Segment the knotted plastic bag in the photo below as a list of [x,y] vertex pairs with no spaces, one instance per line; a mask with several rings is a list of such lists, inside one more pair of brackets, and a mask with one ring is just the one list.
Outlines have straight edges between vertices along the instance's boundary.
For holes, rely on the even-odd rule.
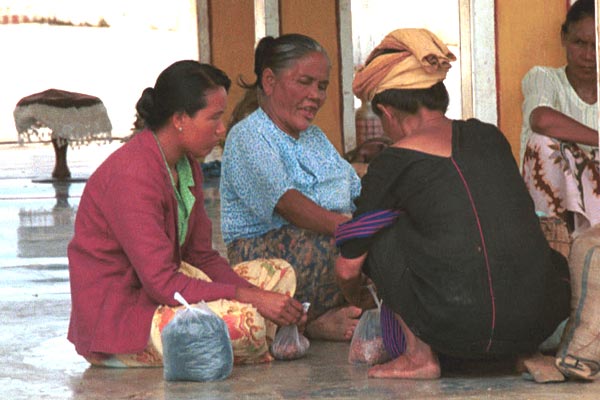
[[[298,331],[298,327],[295,325],[287,325],[279,328],[273,341],[270,348],[271,353],[276,360],[293,360],[303,357],[307,352],[310,346],[310,343],[308,339]],[[303,303],[304,311],[308,311],[309,303]]]
[[175,298],[186,307],[178,312],[175,316],[164,328],[161,335],[163,351],[164,379],[168,381],[209,381],[226,379],[231,373],[233,368],[233,352],[228,329],[224,321],[218,316],[203,302],[191,307],[179,293],[175,293]]
[[372,286],[369,284],[368,288],[375,301],[377,308],[364,311],[355,329],[351,342],[348,357],[348,361],[353,364],[365,364],[372,365],[381,363],[391,360],[385,348],[383,341],[380,316],[381,312],[381,302],[377,297]]

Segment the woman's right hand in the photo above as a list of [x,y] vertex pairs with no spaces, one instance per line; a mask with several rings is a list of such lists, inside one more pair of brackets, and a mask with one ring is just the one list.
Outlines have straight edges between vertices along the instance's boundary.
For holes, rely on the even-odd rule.
[[362,266],[367,256],[367,252],[362,255],[353,259],[346,258],[341,255],[336,258],[335,268],[336,280],[346,300],[351,304],[364,309],[372,308],[376,306],[372,296],[367,288],[368,278],[362,272]]
[[257,288],[248,288],[238,287],[236,291],[236,300],[246,303],[252,304],[264,318],[272,321],[278,325],[282,326],[294,324],[301,324],[306,321],[306,314],[300,302],[289,296],[278,293]]

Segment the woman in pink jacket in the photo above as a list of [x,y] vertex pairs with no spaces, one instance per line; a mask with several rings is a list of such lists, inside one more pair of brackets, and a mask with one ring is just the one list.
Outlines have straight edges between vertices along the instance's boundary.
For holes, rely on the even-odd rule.
[[68,337],[78,352],[94,365],[113,366],[162,366],[161,330],[174,317],[179,305],[173,296],[178,291],[189,303],[204,302],[228,324],[236,363],[264,362],[273,359],[267,350],[277,326],[305,322],[301,304],[292,298],[295,287],[294,269],[282,260],[256,260],[240,264],[233,268],[212,248],[211,223],[203,207],[202,174],[196,159],[207,155],[225,132],[222,116],[225,110],[230,79],[217,68],[194,61],[178,61],[160,73],[154,88],[145,89],[136,107],[145,124],[145,129],[116,151],[97,169],[87,182],[77,213],[74,236],[68,247],[72,308]]

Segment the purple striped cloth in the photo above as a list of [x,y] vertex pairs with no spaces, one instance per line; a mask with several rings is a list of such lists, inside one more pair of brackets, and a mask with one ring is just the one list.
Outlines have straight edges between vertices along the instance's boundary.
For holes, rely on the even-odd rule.
[[393,359],[397,358],[406,351],[406,339],[399,323],[395,316],[394,312],[383,304],[382,303],[380,310],[380,317],[383,343],[387,353]]
[[[340,246],[345,242],[352,239],[370,237],[380,230],[393,224],[401,213],[401,211],[388,209],[389,210],[378,210],[366,213],[338,226],[335,233],[336,246]],[[383,343],[388,355],[394,359],[398,357],[406,351],[406,338],[402,331],[401,327],[392,310],[382,304],[380,308],[380,317]]]
[[347,222],[340,224],[335,231],[336,246],[340,246],[345,242],[352,239],[369,237],[375,234],[381,229],[393,224],[401,213],[400,211],[387,209],[389,210],[378,210],[365,213]]

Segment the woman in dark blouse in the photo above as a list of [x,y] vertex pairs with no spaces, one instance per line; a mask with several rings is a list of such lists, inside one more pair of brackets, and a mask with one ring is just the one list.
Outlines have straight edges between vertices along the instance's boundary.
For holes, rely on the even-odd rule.
[[[397,74],[388,72],[382,80],[364,78],[376,76],[372,70],[387,64],[400,65],[413,57],[426,39],[415,41],[413,37],[431,33],[400,30],[388,35],[382,44],[395,38],[399,47],[390,52],[377,47],[355,80],[355,94],[370,98],[386,132],[396,142],[371,163],[362,183],[362,189],[353,220],[338,229],[337,238],[342,250],[336,266],[338,279],[348,300],[359,304],[365,275],[372,280],[387,309],[401,326],[407,350],[388,363],[372,367],[368,376],[376,377],[432,379],[441,376],[437,353],[468,358],[496,357],[534,352],[539,344],[568,316],[570,295],[566,260],[550,248],[542,232],[530,198],[523,182],[507,141],[497,128],[474,119],[466,121],[452,121],[445,116],[449,100],[442,78],[405,90],[404,68]],[[381,214],[394,219],[379,231],[371,227]],[[384,342],[390,348],[390,339],[384,329]],[[445,64],[443,58],[438,58],[437,66]],[[424,67],[422,74],[431,74]],[[378,61],[370,68],[369,62]]]

